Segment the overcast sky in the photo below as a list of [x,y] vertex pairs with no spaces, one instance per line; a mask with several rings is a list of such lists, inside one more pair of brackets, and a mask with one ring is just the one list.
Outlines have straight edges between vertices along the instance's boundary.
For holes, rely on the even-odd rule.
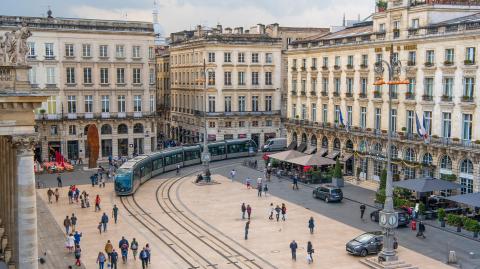
[[[362,19],[368,16],[374,9],[374,0],[158,0],[159,6],[159,20],[165,34],[186,29],[191,29],[200,24],[213,27],[218,22],[225,27],[250,26],[260,23],[267,24],[277,22],[282,26],[294,26],[327,27],[333,25],[341,25],[344,12],[347,19],[355,19],[360,15]],[[98,18],[107,19],[122,19],[148,21],[152,21],[153,0],[19,0],[14,3],[0,7],[0,15],[45,16],[49,5],[53,12],[53,16],[62,17]]]

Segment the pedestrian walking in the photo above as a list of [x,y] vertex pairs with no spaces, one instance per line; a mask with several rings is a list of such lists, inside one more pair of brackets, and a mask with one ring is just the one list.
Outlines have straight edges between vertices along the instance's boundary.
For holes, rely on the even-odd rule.
[[110,264],[111,262],[111,255],[113,251],[113,246],[110,240],[108,240],[106,244],[104,249],[108,257],[108,260]]
[[245,240],[249,239],[248,238],[248,234],[250,226],[250,220],[248,220],[245,225]]
[[242,220],[245,219],[245,214],[247,207],[246,209],[245,203],[242,203],[241,208],[242,216]]
[[75,265],[80,266],[81,266],[81,259],[80,261],[81,255],[81,250],[80,245],[75,245],[75,249],[74,254],[76,260]]
[[104,253],[100,251],[97,257],[97,259],[96,263],[99,264],[99,269],[104,269],[104,264],[106,260],[105,254]]
[[142,269],[146,269],[144,268],[148,267],[148,253],[144,246],[140,253],[139,257],[141,261],[142,265]]
[[63,223],[65,228],[66,233],[68,236],[70,229],[71,225],[71,221],[69,217],[70,216],[66,216],[66,218],[65,218]]
[[96,195],[95,202],[95,212],[99,211],[101,210],[100,205],[100,200],[101,202],[100,197],[99,195]]
[[66,242],[65,244],[67,249],[69,253],[73,252],[73,251],[75,244],[75,240],[73,234],[67,234]]
[[60,194],[59,195],[59,191],[58,188],[56,188],[54,193],[56,201],[56,203],[58,203]]
[[313,255],[314,251],[312,243],[309,241],[308,240],[307,247],[307,258],[308,264],[312,263],[313,261]]
[[70,219],[71,222],[72,232],[75,232],[76,227],[77,223],[77,218],[74,214],[73,212],[72,215]]
[[286,207],[284,203],[282,203],[281,211],[282,215],[282,220],[285,221],[286,219],[286,214],[287,210]]
[[366,208],[365,204],[361,204],[360,206],[361,220],[365,220],[363,218]]
[[268,186],[265,182],[263,189],[264,193],[265,198],[267,196]]
[[273,220],[273,216],[275,209],[273,205],[273,203],[271,203],[270,206],[269,220]]
[[49,203],[52,203],[52,200],[51,202],[52,197],[54,194],[54,193],[51,189],[50,187],[47,192],[48,200]]
[[118,212],[118,208],[115,203],[112,210],[112,215],[114,219],[115,225],[117,222]]
[[176,169],[176,174],[178,175],[180,172],[180,164],[177,164]]
[[294,175],[293,177],[293,181],[292,188],[293,190],[297,189],[296,190],[300,189],[298,187],[298,175]]
[[78,232],[77,230],[73,236],[74,236],[74,241],[75,245],[80,245],[81,238],[83,234]]
[[97,225],[97,230],[98,228],[100,235],[102,232],[102,224],[103,226],[102,222],[99,222],[98,227]]
[[248,176],[246,179],[246,183],[247,189],[250,189],[251,187],[251,180]]
[[278,204],[275,208],[276,214],[276,218],[277,222],[279,221],[279,217],[282,210],[279,206]]
[[247,205],[246,211],[247,209],[248,220],[252,219],[251,218],[252,208],[251,209],[250,205]]
[[294,239],[290,244],[291,253],[292,257],[292,260],[296,261],[296,251],[298,247],[297,243],[296,243]]
[[145,249],[148,255],[148,264],[152,263],[151,262],[151,249],[148,243],[147,243],[145,247]]
[[68,196],[69,204],[73,203],[73,192],[71,188],[70,188],[68,192]]
[[62,180],[60,175],[58,172],[57,177],[57,187],[61,188],[63,184],[62,185]]
[[105,214],[107,213],[103,213],[102,217],[101,218],[101,223],[103,228],[103,232],[106,232],[107,228],[107,224],[109,220],[107,215]]
[[96,186],[95,185],[95,177],[96,176],[92,175],[90,177],[92,187]]
[[118,254],[115,249],[113,249],[111,255],[110,261],[111,265],[111,269],[118,269],[117,265],[118,259]]
[[313,217],[311,217],[308,222],[308,226],[311,234],[313,234],[315,225],[314,222],[314,221]]
[[130,249],[132,250],[132,254],[135,261],[136,259],[138,248],[138,243],[134,237],[130,245]]
[[262,189],[263,191],[262,183],[258,184],[257,185],[257,196],[260,197],[262,196]]
[[425,230],[425,226],[422,220],[421,222],[420,220],[419,224],[418,231],[416,235],[417,239],[419,237],[425,238],[424,239],[426,238],[424,234]]
[[230,177],[232,182],[233,182],[236,174],[236,170],[234,169],[233,168],[230,172]]
[[121,251],[122,259],[123,263],[125,263],[127,262],[128,254],[129,243],[122,235],[122,239],[119,242],[119,247]]
[[77,188],[76,187],[74,194],[76,204],[77,202],[78,204],[79,200],[80,190]]

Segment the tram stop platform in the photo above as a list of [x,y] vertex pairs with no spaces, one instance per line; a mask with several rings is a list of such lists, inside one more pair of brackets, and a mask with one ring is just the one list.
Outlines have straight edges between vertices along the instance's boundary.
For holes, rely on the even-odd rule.
[[[215,167],[211,168],[212,174],[215,184],[195,184],[196,175],[201,167],[182,168],[180,178],[171,171],[147,182],[138,189],[134,197],[121,198],[116,196],[113,190],[113,183],[107,183],[105,188],[93,187],[89,185],[79,185],[80,190],[89,193],[91,207],[82,209],[79,204],[68,204],[67,187],[61,188],[60,202],[47,204],[47,189],[38,190],[37,194],[51,215],[45,214],[39,215],[39,225],[47,225],[39,228],[48,230],[49,236],[43,234],[40,240],[41,246],[55,242],[58,249],[49,251],[47,259],[68,261],[70,265],[74,263],[73,254],[68,254],[64,246],[59,246],[58,242],[63,235],[63,219],[73,213],[78,217],[77,230],[83,233],[81,241],[83,265],[87,268],[97,268],[96,259],[99,251],[104,251],[105,244],[109,239],[117,251],[119,241],[123,235],[130,243],[133,237],[137,239],[140,249],[149,242],[152,252],[150,268],[259,268],[336,268],[343,269],[368,268],[359,261],[365,258],[350,256],[345,250],[345,243],[363,232],[350,226],[316,213],[302,206],[281,199],[269,194],[265,197],[257,197],[257,192],[238,182],[234,182],[218,173]],[[422,269],[452,268],[440,262],[400,246],[397,252],[402,260]],[[271,202],[275,205],[285,203],[287,207],[287,221],[268,220]],[[242,202],[253,207],[248,240],[244,240],[244,229],[246,221],[241,219],[240,207]],[[103,211],[110,217],[107,232],[100,234],[97,228]],[[306,255],[307,241],[311,241],[315,250],[313,264],[307,264]],[[119,268],[142,268],[141,263],[133,260],[129,251],[129,261],[124,265],[119,258]],[[292,262],[289,245],[293,239],[298,243],[297,260]],[[312,216],[315,220],[316,225],[314,234],[310,234],[307,227],[308,219]],[[119,209],[118,223],[114,224],[112,216],[112,208],[115,203]],[[101,211],[94,212],[94,200],[98,193],[101,198]],[[231,169],[236,165],[224,164],[221,169]],[[42,218],[50,218],[55,221],[49,224]],[[237,171],[242,169],[236,163]]]

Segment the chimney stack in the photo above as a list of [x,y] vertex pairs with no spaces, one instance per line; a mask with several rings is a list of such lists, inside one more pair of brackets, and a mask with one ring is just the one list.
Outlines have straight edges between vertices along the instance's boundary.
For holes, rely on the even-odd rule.
[[220,33],[224,32],[223,31],[223,29],[221,24],[217,24],[217,31]]
[[230,27],[226,27],[228,28],[225,28],[225,33],[227,34],[231,34],[232,33],[232,29]]
[[257,24],[258,30],[258,34],[265,34],[265,25],[261,24]]
[[238,27],[239,34],[243,34],[243,27]]

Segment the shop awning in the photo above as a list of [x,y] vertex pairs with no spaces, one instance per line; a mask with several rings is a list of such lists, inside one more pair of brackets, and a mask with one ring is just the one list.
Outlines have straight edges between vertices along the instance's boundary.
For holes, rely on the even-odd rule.
[[421,178],[413,179],[393,182],[393,186],[396,187],[402,188],[421,193],[428,192],[447,190],[460,189],[462,185],[448,181],[440,179],[428,177]]
[[287,150],[293,150],[297,148],[297,141],[292,141],[287,148]]
[[444,197],[444,199],[448,200],[467,205],[475,207],[480,207],[480,192],[476,192],[478,193],[468,193],[470,194],[457,195],[448,197]]
[[316,154],[320,155],[320,156],[324,157],[325,155],[328,151],[327,149],[323,148],[320,149],[316,151],[318,152]]
[[306,155],[302,153],[295,150],[289,150],[285,151],[269,155],[270,158],[276,159],[282,161],[287,161],[294,158],[305,156]]
[[302,152],[304,152],[306,150],[307,146],[307,145],[306,143],[302,143],[298,146],[297,151]]
[[353,157],[353,154],[351,153],[344,153],[341,157],[341,161],[344,162],[348,161],[349,159]]
[[326,156],[326,158],[335,159],[340,153],[340,151],[337,151],[335,150],[331,152],[331,153]]
[[316,148],[317,150],[316,145],[308,145],[306,150],[303,152],[306,154],[313,154],[316,150]]
[[304,166],[323,166],[334,165],[336,162],[330,159],[321,156],[317,154],[312,154],[314,155],[309,155],[295,158],[288,160],[288,162]]

